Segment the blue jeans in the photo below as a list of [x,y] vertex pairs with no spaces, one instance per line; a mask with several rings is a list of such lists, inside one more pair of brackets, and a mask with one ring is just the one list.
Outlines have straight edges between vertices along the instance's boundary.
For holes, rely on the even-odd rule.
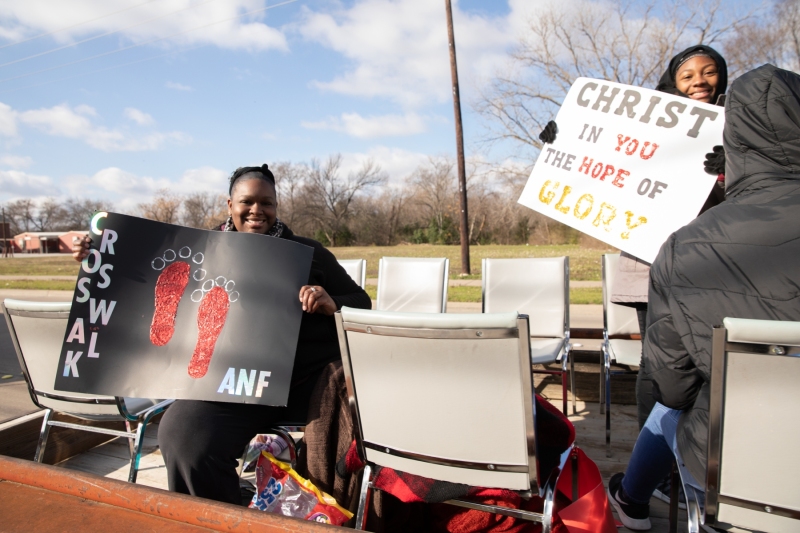
[[[647,504],[658,485],[670,473],[672,464],[677,454],[677,445],[676,436],[678,421],[683,411],[668,408],[660,403],[656,403],[638,437],[622,483],[622,487],[626,496],[632,503]],[[689,478],[684,481],[702,491],[704,486],[698,484],[691,476],[685,468],[683,474]]]

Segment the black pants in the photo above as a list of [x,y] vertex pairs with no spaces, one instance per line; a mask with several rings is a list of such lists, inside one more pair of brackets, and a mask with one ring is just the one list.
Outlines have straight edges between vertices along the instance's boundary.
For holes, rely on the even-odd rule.
[[[652,380],[646,375],[644,360],[642,356],[636,382],[637,415],[640,432],[655,404],[653,396],[653,387]],[[636,309],[643,343],[644,341],[646,330],[647,304],[637,304]]]
[[170,491],[192,495],[223,502],[241,505],[241,500],[237,470],[237,459],[241,458],[246,445],[256,434],[265,432],[278,423],[302,423],[306,421],[310,397],[321,372],[317,372],[302,382],[292,386],[286,408],[254,405],[188,400],[178,400],[168,408],[159,425],[158,440],[167,470]]

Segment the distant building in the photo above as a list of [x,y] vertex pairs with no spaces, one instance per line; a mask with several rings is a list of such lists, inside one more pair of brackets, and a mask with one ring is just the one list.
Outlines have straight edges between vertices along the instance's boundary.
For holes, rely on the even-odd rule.
[[24,253],[42,253],[46,254],[63,253],[72,253],[72,241],[74,237],[83,237],[88,235],[88,231],[71,230],[67,232],[27,232],[16,235],[13,240],[15,247],[15,252]]

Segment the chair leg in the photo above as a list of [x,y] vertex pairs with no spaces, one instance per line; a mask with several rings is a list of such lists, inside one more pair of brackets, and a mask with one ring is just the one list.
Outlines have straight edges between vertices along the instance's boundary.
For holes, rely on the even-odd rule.
[[149,420],[145,419],[139,423],[133,442],[134,453],[131,459],[131,465],[129,473],[128,482],[132,483],[136,482],[141,454],[141,449],[143,445],[144,433]]
[[359,500],[359,505],[356,517],[355,530],[365,530],[366,518],[369,511],[370,497],[370,486],[372,470],[370,464],[365,464],[363,472]]
[[47,440],[49,435],[50,426],[48,423],[52,414],[52,409],[45,409],[39,439],[35,453],[34,461],[40,463],[42,462],[46,447]]
[[678,483],[680,483],[680,479],[678,473],[677,464],[673,463],[670,474],[670,494],[669,511],[668,515],[669,519],[669,533],[677,533],[678,521],[679,491],[678,488]]
[[604,401],[605,393],[604,388],[605,382],[604,369],[604,365],[605,347],[601,345],[600,358],[599,388],[599,400],[600,414],[604,414],[605,410],[605,405]]
[[575,356],[570,356],[570,381],[572,397],[573,415],[577,414],[576,404],[575,383],[574,357]]
[[568,416],[568,387],[567,382],[568,374],[567,363],[568,365],[569,352],[564,354],[562,361],[561,378],[562,382],[562,408],[564,416]]
[[610,360],[607,348],[603,351],[604,359],[603,371],[604,377],[605,407],[606,429],[606,456],[611,457],[610,441],[611,429],[611,418],[610,409],[611,405],[610,398],[610,379],[611,375],[610,370]]
[[[128,440],[129,448],[129,452],[132,459],[134,458],[135,452],[134,439],[130,438]],[[126,428],[127,432],[133,434],[134,432],[131,426],[131,425],[130,421],[126,419],[124,423]]]
[[556,487],[558,476],[552,475],[548,480],[544,488],[544,497],[542,527],[542,533],[551,533],[554,510],[554,500],[556,492]]

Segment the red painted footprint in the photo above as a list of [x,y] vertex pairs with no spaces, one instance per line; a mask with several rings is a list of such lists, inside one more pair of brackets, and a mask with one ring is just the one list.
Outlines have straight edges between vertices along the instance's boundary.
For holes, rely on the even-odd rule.
[[169,342],[174,333],[175,320],[179,303],[189,280],[190,265],[182,261],[178,261],[164,268],[157,280],[155,290],[155,310],[150,330],[150,341],[157,346],[164,346]]
[[216,342],[224,326],[230,305],[229,296],[223,287],[215,286],[204,295],[199,307],[197,321],[199,333],[197,343],[188,368],[188,374],[193,378],[202,378],[207,372],[215,347]]

